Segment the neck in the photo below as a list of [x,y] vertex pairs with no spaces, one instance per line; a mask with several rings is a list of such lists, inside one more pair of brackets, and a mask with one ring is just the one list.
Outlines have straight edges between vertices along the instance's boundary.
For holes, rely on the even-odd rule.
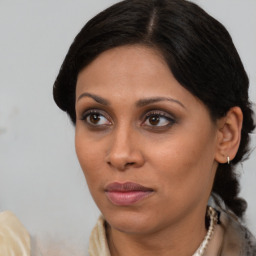
[[110,248],[111,256],[122,256],[145,255],[150,256],[156,255],[163,256],[176,255],[183,256],[192,255],[197,249],[203,240],[206,234],[205,221],[205,212],[200,215],[200,222],[197,214],[197,221],[185,220],[183,219],[181,223],[162,228],[162,229],[145,234],[133,234],[122,232],[113,228],[109,226],[107,230],[109,247]]

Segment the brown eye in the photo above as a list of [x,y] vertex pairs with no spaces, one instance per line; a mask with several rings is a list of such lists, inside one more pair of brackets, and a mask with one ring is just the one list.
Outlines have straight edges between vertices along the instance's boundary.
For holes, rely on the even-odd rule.
[[97,124],[101,119],[99,114],[91,114],[90,116],[89,114],[89,119],[90,123],[95,124]]
[[82,120],[86,123],[91,126],[97,127],[101,127],[108,126],[112,124],[111,119],[106,112],[102,113],[96,110],[89,110],[82,116],[81,120]]
[[175,119],[173,118],[168,114],[164,112],[154,113],[149,113],[148,114],[143,124],[143,126],[153,127],[158,128],[163,127],[167,127],[173,125],[175,123]]
[[159,124],[160,120],[160,119],[159,115],[153,115],[149,117],[148,121],[151,125],[155,126]]

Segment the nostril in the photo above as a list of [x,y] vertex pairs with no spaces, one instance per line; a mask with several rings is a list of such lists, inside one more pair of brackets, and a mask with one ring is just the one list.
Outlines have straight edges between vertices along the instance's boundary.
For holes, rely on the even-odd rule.
[[125,170],[127,168],[131,166],[133,166],[137,163],[135,162],[130,162],[124,163],[114,164],[110,161],[107,161],[107,163],[110,167],[111,166],[115,167],[121,170]]
[[130,165],[135,165],[135,162],[129,162],[125,164],[125,167],[132,166]]

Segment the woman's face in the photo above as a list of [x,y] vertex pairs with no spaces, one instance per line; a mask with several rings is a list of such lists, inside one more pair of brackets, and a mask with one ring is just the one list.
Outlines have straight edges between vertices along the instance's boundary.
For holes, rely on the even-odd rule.
[[97,205],[111,227],[123,232],[140,234],[154,232],[184,223],[191,225],[200,218],[204,219],[205,209],[212,186],[217,165],[215,158],[217,147],[217,128],[211,119],[205,106],[189,92],[179,84],[170,71],[164,60],[155,50],[138,45],[118,47],[107,51],[99,56],[88,66],[81,71],[78,76],[76,92],[76,112],[77,116],[75,141],[77,154],[91,193]]

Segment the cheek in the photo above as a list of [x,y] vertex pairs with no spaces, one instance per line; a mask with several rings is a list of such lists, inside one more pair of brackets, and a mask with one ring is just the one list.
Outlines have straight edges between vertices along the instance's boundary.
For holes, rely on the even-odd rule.
[[76,131],[75,142],[76,153],[81,167],[83,171],[89,187],[91,187],[90,183],[94,183],[99,179],[97,179],[102,171],[102,168],[100,168],[102,160],[101,153],[102,155],[102,148],[98,147],[97,148],[97,143],[93,143],[89,138],[88,136],[81,136],[79,132]]
[[202,189],[207,189],[211,187],[214,176],[213,168],[215,147],[214,136],[214,131],[206,127],[203,131],[195,127],[194,130],[190,127],[190,133],[185,131],[179,131],[180,135],[178,137],[176,132],[174,137],[170,136],[169,139],[164,142],[154,145],[154,150],[151,151],[151,155],[147,159],[156,159],[152,164],[154,169],[159,170],[159,177],[166,185],[166,190],[170,190],[174,193],[181,192],[179,195],[185,194]]
[[102,182],[104,181],[104,177],[103,173],[104,171],[102,165],[102,157],[99,155],[102,153],[102,149],[97,148],[97,143],[96,145],[91,143],[88,139],[82,139],[81,140],[79,136],[76,136],[76,151],[77,155],[81,168],[82,169],[89,189],[92,196],[95,202],[98,206],[100,208],[102,196],[101,195],[101,190],[99,190],[99,187],[102,187]]

